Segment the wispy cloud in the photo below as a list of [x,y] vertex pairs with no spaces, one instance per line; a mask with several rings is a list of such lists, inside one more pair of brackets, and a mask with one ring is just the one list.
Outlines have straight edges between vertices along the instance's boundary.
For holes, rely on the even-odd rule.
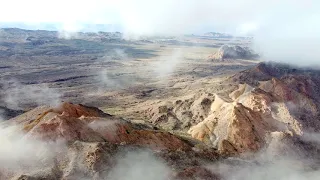
[[30,85],[26,85],[22,84],[16,80],[10,79],[12,80],[3,81],[1,82],[2,90],[1,95],[2,93],[2,99],[1,99],[5,106],[12,109],[22,109],[30,105],[36,106],[43,105],[47,105],[54,106],[58,105],[61,101],[61,94],[56,90],[48,87],[47,85],[43,84],[34,85],[34,84]]
[[130,151],[122,154],[122,156],[119,156],[116,166],[112,169],[107,179],[116,180],[149,180],[151,179],[156,180],[160,180],[169,179],[171,170],[167,167],[165,163],[155,157],[151,152],[139,150],[140,151]]

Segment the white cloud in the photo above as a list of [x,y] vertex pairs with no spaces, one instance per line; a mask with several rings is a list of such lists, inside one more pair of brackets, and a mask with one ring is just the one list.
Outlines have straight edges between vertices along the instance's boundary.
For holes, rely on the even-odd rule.
[[11,79],[6,81],[0,82],[0,83],[3,87],[2,91],[3,95],[2,99],[1,99],[6,107],[14,109],[23,109],[23,108],[28,106],[29,105],[45,105],[56,106],[61,103],[61,95],[57,90],[50,88],[45,84],[35,85],[24,85],[19,82],[15,80]]
[[115,167],[111,171],[107,179],[114,180],[152,180],[150,179],[156,180],[160,180],[169,179],[171,173],[169,167],[165,166],[167,165],[151,153],[147,151],[130,151],[122,156],[122,158],[119,158],[117,163]]
[[59,152],[65,151],[66,146],[64,141],[60,140],[56,142],[46,142],[27,137],[21,132],[21,127],[17,126],[10,126],[6,127],[1,124],[0,127],[0,141],[1,145],[0,150],[0,171],[7,170],[19,171],[27,167],[30,171],[39,169],[45,165],[52,165],[54,162],[54,156]]

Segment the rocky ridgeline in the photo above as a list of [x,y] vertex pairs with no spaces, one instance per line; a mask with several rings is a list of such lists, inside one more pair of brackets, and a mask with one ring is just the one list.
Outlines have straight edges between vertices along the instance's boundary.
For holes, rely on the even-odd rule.
[[[33,159],[25,160],[12,168],[8,167],[0,167],[0,179],[84,179],[104,179],[109,176],[113,168],[117,166],[119,152],[135,152],[143,150],[149,152],[168,167],[166,179],[222,179],[217,174],[208,169],[206,165],[231,156],[241,157],[243,155],[262,151],[277,155],[285,154],[294,149],[303,157],[319,157],[319,147],[305,140],[310,133],[319,133],[320,129],[319,113],[320,103],[320,88],[316,85],[320,84],[320,72],[316,70],[297,69],[284,65],[260,63],[256,67],[239,73],[224,81],[225,84],[232,84],[236,87],[222,93],[206,91],[197,92],[169,101],[146,102],[139,107],[140,113],[145,115],[150,125],[143,123],[135,123],[107,114],[96,108],[67,103],[54,108],[45,106],[39,107],[2,123],[1,127],[6,131],[12,127],[21,135],[20,139],[36,146],[32,146],[32,152],[35,151],[37,156]],[[39,154],[38,150],[44,145],[51,148]],[[26,144],[26,151],[32,156]],[[3,141],[4,146],[8,143],[12,146],[9,142]],[[50,155],[43,155],[48,151]],[[32,165],[28,161],[32,161]]]
[[151,123],[160,128],[185,132],[192,137],[205,143],[209,146],[217,149],[220,154],[240,154],[248,152],[256,152],[262,149],[269,147],[275,139],[300,138],[304,136],[304,133],[314,132],[318,133],[320,129],[319,113],[320,103],[320,89],[317,85],[319,83],[320,72],[315,70],[299,70],[284,65],[268,64],[262,63],[251,69],[241,72],[229,78],[225,83],[238,84],[236,88],[231,92],[225,94],[207,93],[200,93],[185,97],[181,97],[174,101],[151,104],[143,111],[149,118]]
[[204,163],[210,160],[214,160],[218,157],[215,151],[210,149],[194,150],[194,145],[186,140],[167,132],[153,129],[142,124],[134,124],[120,118],[112,116],[103,112],[96,108],[67,103],[63,103],[58,108],[52,108],[43,106],[36,108],[17,117],[7,121],[1,125],[4,127],[16,126],[19,131],[27,142],[38,142],[39,147],[33,147],[35,153],[40,146],[40,142],[46,144],[44,147],[52,145],[60,147],[46,156],[36,153],[42,157],[32,164],[41,169],[26,167],[22,165],[12,169],[8,168],[0,168],[0,178],[3,179],[66,179],[76,179],[80,178],[93,179],[104,179],[108,176],[110,171],[117,163],[117,153],[126,152],[150,151],[158,159],[167,163],[166,166],[171,167],[168,173],[168,178],[173,179],[220,179],[205,168]]

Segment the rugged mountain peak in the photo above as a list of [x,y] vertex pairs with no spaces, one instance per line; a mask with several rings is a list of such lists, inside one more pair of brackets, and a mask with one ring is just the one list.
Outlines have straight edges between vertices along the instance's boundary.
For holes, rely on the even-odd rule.
[[31,117],[27,117],[30,119],[29,122],[24,125],[24,130],[28,131],[35,127],[35,126],[41,122],[46,121],[50,121],[54,119],[58,119],[65,122],[65,119],[76,119],[82,117],[82,116],[87,117],[105,117],[110,116],[97,108],[89,107],[83,105],[79,105],[65,102],[53,108],[46,109],[43,111],[39,110],[38,114],[32,114],[35,116]]
[[[146,126],[133,124],[120,118],[114,117],[103,112],[97,108],[74,104],[68,103],[63,103],[57,107],[48,109],[39,109],[37,113],[33,113],[34,117],[27,116],[32,120],[21,122],[28,137],[34,137],[47,140],[53,140],[53,141],[61,139],[69,141],[75,141],[77,140],[87,142],[102,142],[106,141],[117,144],[128,144],[148,147],[154,149],[182,149],[186,150],[191,148],[188,145],[178,138],[167,132],[156,131]],[[19,119],[14,119],[15,121],[19,121]]]
[[[263,147],[267,147],[269,142],[268,137],[274,132],[280,132],[294,136],[302,136],[304,132],[320,130],[320,123],[313,120],[319,118],[319,107],[320,89],[315,85],[319,83],[318,72],[314,70],[309,70],[294,69],[290,66],[265,63],[261,63],[251,69],[238,73],[233,77],[238,87],[230,92],[214,94],[216,93],[201,93],[186,97],[181,97],[174,101],[163,102],[161,106],[156,106],[156,103],[151,106],[145,106],[152,110],[147,110],[146,113],[151,112],[151,119],[158,117],[155,121],[150,121],[156,125],[165,129],[165,124],[171,123],[171,127],[188,133],[192,137],[201,141],[212,147],[217,148],[221,153],[234,154],[246,152],[258,151]],[[204,98],[206,103],[198,103],[204,102]]]
[[[263,140],[260,133],[264,133],[262,131],[258,132],[256,128],[252,128],[256,125],[259,130],[263,130],[265,128],[259,127],[265,124],[260,122],[262,122],[262,118],[259,113],[255,112],[251,109],[236,101],[226,101],[218,96],[216,96],[215,101],[211,107],[211,112],[207,118],[202,122],[190,128],[188,132],[192,137],[200,140],[205,142],[210,145],[217,148],[221,151],[224,149],[231,149],[224,146],[233,146],[236,152],[240,152],[253,151],[258,150],[263,144]],[[224,142],[228,141],[229,143]]]
[[78,118],[82,116],[89,117],[110,117],[111,115],[105,113],[99,109],[94,107],[85,106],[80,104],[74,104],[66,102],[65,102],[60,105],[56,107],[51,110],[52,112],[60,114],[64,114],[68,116]]
[[320,90],[317,86],[319,74],[316,70],[307,70],[295,69],[283,64],[278,65],[276,64],[260,63],[256,67],[239,73],[233,77],[239,83],[238,88],[229,94],[230,99],[220,97],[220,95],[215,95],[214,101],[211,106],[211,111],[204,121],[190,128],[188,132],[191,136],[195,138],[217,147],[220,150],[225,149],[224,145],[238,152],[242,152],[255,151],[268,144],[267,137],[273,132],[281,132],[295,136],[300,136],[311,129],[313,131],[319,131],[320,123],[313,120],[319,118],[319,94]]
[[[0,169],[0,177],[5,177],[6,179],[16,173],[29,172],[17,177],[22,178],[44,177],[44,173],[53,179],[76,179],[80,177],[87,177],[87,179],[104,179],[115,164],[117,156],[115,154],[119,151],[150,151],[154,153],[157,158],[165,159],[169,166],[174,167],[171,173],[174,179],[185,178],[190,176],[191,179],[195,177],[216,177],[200,164],[207,158],[216,158],[217,156],[214,150],[206,149],[199,149],[195,152],[193,143],[187,140],[168,132],[153,129],[143,124],[135,124],[117,117],[108,115],[96,108],[68,103],[64,103],[55,108],[43,107],[37,108],[8,121],[14,121],[19,126],[24,126],[23,139],[37,142],[38,144],[45,143],[52,144],[62,142],[67,142],[62,148],[58,148],[57,154],[52,154],[54,162],[46,157],[42,160],[51,164],[43,164],[48,170],[40,172],[22,168],[19,172],[12,172]],[[54,169],[50,168],[53,163]],[[190,171],[196,174],[187,173]]]

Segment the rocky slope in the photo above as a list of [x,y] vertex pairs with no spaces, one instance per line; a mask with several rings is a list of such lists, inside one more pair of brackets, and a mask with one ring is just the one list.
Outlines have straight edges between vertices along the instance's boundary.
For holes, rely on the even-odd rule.
[[[33,158],[21,163],[15,164],[12,159],[7,160],[12,164],[12,167],[0,168],[0,179],[69,179],[104,179],[108,177],[115,180],[113,167],[117,167],[121,159],[119,155],[127,153],[147,152],[147,157],[146,162],[151,161],[149,156],[154,157],[155,163],[162,162],[163,166],[169,168],[161,175],[171,179],[220,179],[204,167],[204,162],[216,159],[217,155],[214,150],[206,149],[199,149],[195,150],[194,144],[186,140],[167,132],[156,130],[141,124],[134,124],[120,118],[104,113],[98,109],[81,105],[67,103],[63,103],[58,108],[52,108],[43,106],[37,108],[1,124],[1,133],[10,130],[10,135],[17,134],[24,141],[8,141],[8,139],[4,139],[10,147],[14,147],[18,144],[23,142],[23,146],[30,144],[34,155],[25,155],[14,152],[8,154],[19,156],[19,161],[22,158]],[[139,162],[130,162],[132,165],[139,164]],[[29,153],[27,148],[24,153]],[[15,127],[14,132],[11,127]]]
[[315,132],[319,132],[320,128],[319,113],[320,97],[319,80],[320,71],[296,69],[286,65],[267,63],[261,63],[253,68],[239,73],[220,83],[225,84],[230,84],[230,87],[234,87],[218,93],[210,90],[188,96],[178,97],[174,100],[160,103],[155,102],[146,108],[142,111],[149,118],[151,123],[161,128],[169,130],[181,131],[205,143],[211,147],[218,149],[220,153],[232,154],[236,154],[248,152],[257,152],[263,148],[268,147],[275,138],[279,138],[283,136],[298,137],[303,137],[305,133]]
[[[131,110],[145,117],[145,121],[129,121],[122,118],[105,113],[97,108],[68,103],[64,103],[56,107],[41,106],[0,124],[0,141],[3,146],[0,150],[0,162],[7,165],[0,167],[0,179],[120,179],[125,176],[138,178],[161,179],[223,179],[223,174],[219,174],[219,168],[209,168],[208,164],[227,161],[229,157],[251,157],[253,153],[271,154],[268,158],[290,153],[294,150],[294,154],[302,163],[305,158],[313,159],[315,164],[309,164],[307,168],[317,169],[320,159],[320,154],[317,136],[320,130],[319,112],[320,104],[320,89],[317,85],[320,80],[320,71],[316,70],[294,68],[286,65],[261,63],[255,67],[241,72],[212,85],[216,88],[208,88],[162,101],[147,101],[139,104]],[[239,161],[231,160],[232,164]],[[242,163],[247,161],[240,159]]]

